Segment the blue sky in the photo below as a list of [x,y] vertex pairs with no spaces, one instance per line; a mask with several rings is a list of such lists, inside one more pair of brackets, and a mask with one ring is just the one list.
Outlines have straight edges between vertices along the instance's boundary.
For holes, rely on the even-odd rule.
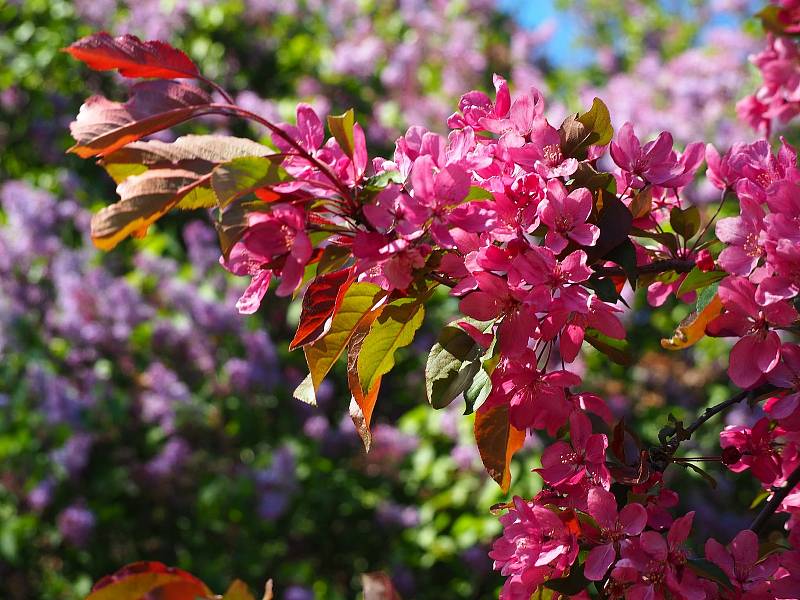
[[557,64],[562,63],[567,56],[572,61],[580,58],[580,54],[576,55],[573,42],[577,33],[574,24],[555,8],[553,0],[499,0],[499,5],[505,10],[514,16],[519,23],[526,27],[533,28],[549,19],[558,22],[554,35],[547,47],[547,54],[552,61]]

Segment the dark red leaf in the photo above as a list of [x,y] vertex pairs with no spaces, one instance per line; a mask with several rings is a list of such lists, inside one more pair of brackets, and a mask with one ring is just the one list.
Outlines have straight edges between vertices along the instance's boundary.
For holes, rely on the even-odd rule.
[[511,482],[510,463],[513,454],[523,446],[527,432],[518,430],[509,423],[509,405],[502,405],[488,408],[482,408],[477,411],[474,426],[474,434],[480,455],[487,472],[500,486],[505,494],[508,490]]
[[70,124],[70,132],[77,143],[68,150],[84,158],[99,155],[103,156],[145,136],[178,124],[198,114],[215,112],[208,107],[212,99],[206,92],[194,86],[173,81],[146,81],[133,86],[130,99],[124,103],[113,102],[102,96],[93,96],[83,104],[75,121]]
[[333,315],[340,304],[345,291],[352,280],[352,267],[316,277],[311,283],[305,293],[303,298],[301,315],[297,331],[290,345],[291,350],[314,341],[325,333],[325,324]]
[[128,34],[114,38],[107,33],[103,32],[82,38],[64,50],[75,58],[82,61],[95,70],[118,70],[122,76],[136,78],[158,78],[163,79],[196,78],[200,77],[197,67],[183,52],[161,41],[143,41],[133,35]]

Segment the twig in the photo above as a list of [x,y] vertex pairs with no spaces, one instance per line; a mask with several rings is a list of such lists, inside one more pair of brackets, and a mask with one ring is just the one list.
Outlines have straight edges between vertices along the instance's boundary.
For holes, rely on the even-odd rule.
[[792,490],[800,484],[800,466],[798,466],[787,479],[785,485],[774,493],[772,497],[764,507],[749,528],[756,533],[759,533],[760,529],[765,525],[767,521],[775,512],[779,506]]
[[770,384],[765,384],[757,388],[740,392],[726,401],[708,408],[688,427],[684,430],[689,437],[706,422],[718,414],[724,411],[728,408],[744,400],[754,398],[780,389]]

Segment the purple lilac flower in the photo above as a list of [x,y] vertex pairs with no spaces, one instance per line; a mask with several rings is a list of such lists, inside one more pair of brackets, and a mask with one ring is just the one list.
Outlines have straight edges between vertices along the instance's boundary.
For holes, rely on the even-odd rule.
[[78,477],[88,464],[93,441],[93,437],[91,434],[82,432],[72,435],[62,447],[52,452],[51,457],[54,463],[58,465],[65,470],[68,476],[72,478]]
[[76,503],[70,506],[60,513],[57,518],[57,524],[62,536],[68,543],[77,547],[82,547],[87,544],[96,524],[96,518],[92,511],[81,504]]
[[376,510],[376,518],[379,523],[386,527],[392,527],[411,528],[419,525],[419,511],[416,507],[397,504],[391,501],[382,501],[378,506]]
[[166,480],[172,478],[183,466],[191,455],[191,448],[186,440],[180,437],[172,437],[164,446],[158,454],[145,464],[145,471],[147,475],[154,479],[161,480]]

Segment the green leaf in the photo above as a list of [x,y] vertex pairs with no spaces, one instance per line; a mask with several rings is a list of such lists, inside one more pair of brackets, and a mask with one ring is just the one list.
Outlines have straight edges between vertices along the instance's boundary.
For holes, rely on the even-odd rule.
[[325,376],[344,350],[357,327],[380,303],[385,296],[385,292],[375,285],[367,282],[358,282],[353,284],[348,288],[325,336],[304,347],[304,351],[308,362],[313,389],[317,391]]
[[341,115],[335,116],[330,114],[327,118],[328,126],[333,136],[345,154],[352,160],[354,155],[354,150],[355,146],[353,130],[355,122],[354,112],[352,108]]
[[587,286],[594,290],[597,294],[598,298],[606,302],[616,303],[620,297],[612,280],[608,277],[600,277],[596,275],[592,275],[587,282]]
[[613,127],[611,126],[610,115],[606,106],[601,100],[595,98],[590,110],[580,115],[574,114],[566,118],[559,129],[561,150],[565,156],[577,158],[583,161],[587,156],[587,149],[593,145],[604,145],[610,142],[613,136]]
[[468,195],[465,197],[464,202],[486,200],[492,200],[494,197],[492,193],[482,187],[474,185],[470,187]]
[[421,299],[401,298],[388,305],[372,324],[369,332],[363,341],[358,359],[357,368],[362,390],[366,395],[379,378],[391,370],[394,365],[394,355],[397,350],[410,344],[422,323],[425,311]]
[[464,393],[466,404],[465,414],[470,414],[481,407],[492,390],[491,376],[483,367],[477,371],[473,378],[472,382],[468,388]]
[[768,490],[763,490],[758,494],[757,494],[749,506],[749,510],[753,510],[767,499],[772,493]]
[[674,234],[666,232],[652,232],[632,227],[630,234],[635,237],[640,237],[654,240],[668,248],[674,252],[678,250],[678,240]]
[[262,157],[249,156],[234,159],[215,168],[212,175],[211,184],[221,207],[225,207],[231,202],[257,189],[287,181],[291,178],[280,165],[281,160],[274,157]]
[[614,131],[611,121],[609,110],[606,105],[598,98],[594,98],[592,106],[590,110],[580,115],[578,119],[592,134],[590,144],[602,146],[608,144],[612,140]]
[[687,240],[693,237],[698,231],[700,227],[700,215],[699,210],[696,206],[692,206],[685,209],[678,207],[674,207],[670,212],[670,225],[675,232]]
[[382,173],[371,177],[366,180],[364,186],[367,191],[379,191],[384,189],[391,183],[402,184],[404,181],[402,174],[398,171],[386,171]]
[[687,275],[677,290],[676,295],[679,297],[691,292],[708,286],[721,280],[726,277],[727,273],[720,271],[703,271],[695,266]]
[[437,341],[432,348],[428,356],[425,369],[426,389],[427,398],[433,408],[440,409],[447,406],[470,386],[475,376],[481,369],[481,364],[480,360],[483,350],[473,339],[469,334],[455,324],[450,324],[443,328]]

